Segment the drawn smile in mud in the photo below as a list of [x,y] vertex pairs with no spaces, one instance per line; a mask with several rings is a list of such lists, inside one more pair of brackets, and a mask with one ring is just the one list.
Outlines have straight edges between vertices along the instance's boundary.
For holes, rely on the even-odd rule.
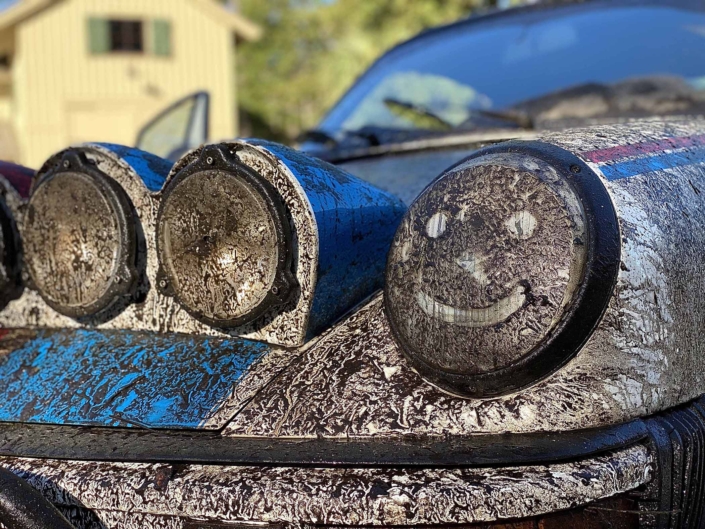
[[[467,327],[482,327],[495,325],[507,319],[524,305],[527,299],[527,287],[525,281],[515,280],[509,288],[509,293],[496,301],[480,307],[463,308],[445,303],[428,294],[422,289],[416,292],[415,299],[421,310],[430,317],[438,319],[446,323]],[[463,274],[469,274],[484,290],[489,285],[489,279],[484,266],[490,259],[487,254],[470,251],[464,251],[454,262]],[[532,237],[537,227],[536,217],[529,211],[523,210],[510,216],[500,228],[506,228],[506,237],[517,240],[526,240]],[[449,219],[447,213],[439,212],[431,217],[426,226],[426,234],[431,241],[442,237],[446,232]],[[469,221],[477,227],[483,226],[487,223],[479,215]],[[419,285],[423,285],[423,277],[419,277]],[[462,210],[459,216],[464,217]]]
[[416,293],[416,301],[424,312],[428,315],[439,319],[447,323],[469,327],[482,327],[496,324],[505,320],[522,307],[525,301],[524,288],[519,286],[512,294],[487,307],[463,309],[442,303],[421,291]]

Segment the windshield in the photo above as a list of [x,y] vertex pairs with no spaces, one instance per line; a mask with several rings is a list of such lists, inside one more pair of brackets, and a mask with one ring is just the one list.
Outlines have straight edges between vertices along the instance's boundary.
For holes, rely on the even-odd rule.
[[401,46],[380,60],[343,98],[319,126],[320,130],[333,136],[373,129],[409,131],[448,131],[503,127],[532,126],[539,122],[607,116],[634,116],[702,111],[705,98],[705,15],[701,12],[658,6],[612,6],[602,3],[504,15],[468,23],[432,33]]

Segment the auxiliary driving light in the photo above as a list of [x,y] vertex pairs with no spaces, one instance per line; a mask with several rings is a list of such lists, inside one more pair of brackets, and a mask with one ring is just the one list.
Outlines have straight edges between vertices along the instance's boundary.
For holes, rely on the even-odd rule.
[[285,303],[296,286],[296,281],[291,271],[292,263],[290,227],[282,201],[274,187],[251,168],[243,164],[224,146],[209,146],[202,151],[199,158],[176,174],[165,190],[159,214],[157,230],[157,243],[160,262],[158,285],[162,293],[173,296],[195,319],[216,327],[231,328],[251,322],[271,307]]
[[99,169],[78,150],[71,149],[66,152],[56,166],[39,177],[33,188],[28,204],[23,236],[26,262],[32,285],[52,308],[62,314],[77,318],[95,315],[111,306],[130,292],[135,280],[135,256],[136,248],[135,221],[129,200],[120,186]]
[[[389,254],[385,300],[392,329],[408,358],[427,379],[452,392],[477,397],[490,397],[510,392],[542,379],[569,360],[592,330],[606,306],[616,277],[618,258],[608,258],[619,248],[614,209],[601,182],[588,168],[551,158],[539,149],[515,152],[509,147],[497,147],[482,151],[446,172],[417,198],[400,226]],[[612,218],[610,237],[594,221],[597,209],[603,218]],[[610,238],[614,240],[611,249],[603,247]],[[596,255],[604,260],[596,266]]]

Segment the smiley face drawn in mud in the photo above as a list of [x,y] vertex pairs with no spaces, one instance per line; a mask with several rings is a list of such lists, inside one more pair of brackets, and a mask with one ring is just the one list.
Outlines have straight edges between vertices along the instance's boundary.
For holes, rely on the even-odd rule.
[[387,302],[395,307],[391,312],[395,329],[404,335],[404,340],[435,368],[462,374],[486,373],[506,367],[526,355],[555,329],[580,284],[585,261],[585,225],[579,201],[551,167],[542,162],[524,158],[519,168],[509,155],[498,155],[489,164],[486,158],[481,165],[472,161],[447,174],[413,204],[395,241],[390,256],[394,272],[388,276]]
[[[498,257],[500,261],[504,260],[502,255],[496,256],[490,255],[499,251],[512,250],[512,239],[519,241],[530,239],[536,230],[538,222],[535,216],[528,209],[511,214],[506,221],[498,226],[491,226],[492,216],[487,222],[479,212],[472,214],[465,232],[461,226],[456,228],[457,234],[469,233],[474,240],[483,239],[481,231],[491,230],[495,238],[506,237],[506,244],[492,248],[480,248],[464,249],[455,257],[436,263],[437,268],[456,286],[468,280],[477,285],[480,291],[477,297],[482,297],[484,293],[491,295],[492,288],[503,282],[504,277],[489,277],[493,270],[500,274],[504,271],[500,263],[496,263]],[[531,299],[530,286],[527,282],[510,278],[506,295],[489,305],[475,308],[461,308],[443,303],[420,288],[416,294],[416,300],[420,308],[429,316],[440,319],[445,322],[467,327],[482,327],[497,324],[505,320]],[[453,220],[444,212],[437,212],[429,220],[426,227],[426,235],[432,240],[445,236],[449,222],[464,223],[468,208],[463,208]],[[462,240],[461,247],[476,246],[472,241]],[[423,270],[420,270],[419,284],[423,282]],[[491,268],[488,274],[487,266],[494,264],[500,264]],[[434,244],[429,242],[432,253]],[[506,234],[500,233],[506,229]],[[549,302],[544,298],[542,302]]]

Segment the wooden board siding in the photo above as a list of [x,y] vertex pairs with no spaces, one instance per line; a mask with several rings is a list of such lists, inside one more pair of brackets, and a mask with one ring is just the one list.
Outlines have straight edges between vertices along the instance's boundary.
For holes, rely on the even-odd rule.
[[[82,141],[109,141],[133,145],[139,128],[170,103],[196,90],[205,89],[211,93],[211,137],[216,138],[233,137],[236,133],[234,73],[234,38],[230,30],[191,0],[63,0],[17,26],[17,52],[14,65],[16,121],[23,163],[37,167],[51,154],[71,143]],[[143,54],[122,53],[92,54],[89,48],[88,21],[91,17],[144,21],[144,39],[147,52]],[[170,53],[152,53],[154,20],[170,23]],[[95,109],[95,121],[89,120],[91,109]]]

